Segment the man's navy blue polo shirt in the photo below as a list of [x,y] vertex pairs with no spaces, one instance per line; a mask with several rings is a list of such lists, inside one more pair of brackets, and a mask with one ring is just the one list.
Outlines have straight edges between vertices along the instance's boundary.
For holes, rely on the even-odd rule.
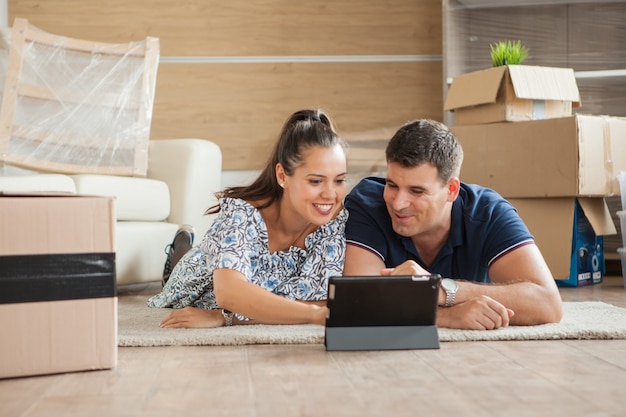
[[385,178],[367,177],[355,186],[345,199],[345,206],[350,213],[346,226],[346,239],[348,244],[354,244],[369,250],[378,255],[384,262],[387,267],[395,267],[407,260],[414,260],[431,273],[437,273],[445,277],[481,282],[489,282],[488,269],[492,262],[504,254],[520,246],[534,242],[533,237],[513,206],[493,190],[476,185],[462,183],[459,194],[452,207],[450,235],[431,266],[425,265],[410,238],[401,236],[395,233],[383,197]]

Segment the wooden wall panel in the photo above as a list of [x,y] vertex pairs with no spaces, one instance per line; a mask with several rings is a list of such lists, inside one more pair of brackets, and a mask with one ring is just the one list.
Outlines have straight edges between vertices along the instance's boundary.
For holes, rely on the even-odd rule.
[[[351,152],[352,164],[364,169],[379,164],[379,155],[386,141],[402,123],[420,116],[442,120],[442,33],[440,0],[324,0],[313,2],[286,0],[233,0],[226,2],[211,0],[79,0],[8,0],[10,23],[16,17],[23,17],[42,30],[75,38],[105,42],[122,43],[154,36],[160,39],[161,53],[151,134],[152,139],[187,137],[212,139],[221,146],[224,156],[223,165],[226,170],[257,169],[262,166],[285,119],[295,110],[308,107],[322,107],[330,112],[342,133],[354,146]],[[301,57],[322,57],[321,62],[309,62]]]
[[34,25],[44,30],[78,38],[117,43],[153,36],[161,38],[162,54],[170,56],[317,55],[441,54],[441,2],[437,0],[323,0],[312,2],[288,0],[232,0],[228,1],[208,0],[182,1],[160,0],[9,0],[9,23],[16,17],[28,18]]
[[262,166],[284,122],[292,112],[301,108],[321,107],[328,111],[336,122],[341,133],[350,141],[376,139],[379,131],[386,128],[396,128],[408,120],[420,117],[427,117],[440,120],[442,116],[441,79],[441,62],[394,62],[390,63],[315,63],[253,64],[164,64],[160,65],[152,130],[152,138],[197,137],[213,140],[222,148],[225,169],[256,169]]

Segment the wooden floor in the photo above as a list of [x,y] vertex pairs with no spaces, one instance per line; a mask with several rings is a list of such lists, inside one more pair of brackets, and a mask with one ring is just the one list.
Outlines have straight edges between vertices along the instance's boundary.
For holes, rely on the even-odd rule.
[[[452,342],[442,344],[441,349],[375,352],[326,352],[322,345],[267,345],[232,347],[190,347],[120,348],[118,366],[113,370],[0,380],[0,417],[78,416],[82,417],[119,416],[203,416],[413,416],[507,416],[626,416],[626,340],[591,341],[569,340],[563,341]],[[561,289],[565,301],[599,300],[626,308],[626,293],[621,276],[590,287]]]

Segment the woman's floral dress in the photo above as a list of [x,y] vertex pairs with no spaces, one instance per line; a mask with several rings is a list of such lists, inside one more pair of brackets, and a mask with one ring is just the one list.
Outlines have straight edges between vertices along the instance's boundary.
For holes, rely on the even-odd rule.
[[305,249],[292,246],[289,250],[269,253],[267,227],[259,211],[242,199],[222,198],[219,203],[221,210],[204,237],[202,243],[185,254],[173,269],[169,279],[161,292],[148,300],[148,306],[160,308],[168,307],[179,308],[191,306],[207,309],[220,309],[215,300],[213,284],[213,270],[220,268],[233,269],[241,273],[251,282],[287,299],[315,301],[326,299],[328,277],[342,274],[345,251],[345,223],[349,213],[344,209],[331,221],[307,236],[305,240]]

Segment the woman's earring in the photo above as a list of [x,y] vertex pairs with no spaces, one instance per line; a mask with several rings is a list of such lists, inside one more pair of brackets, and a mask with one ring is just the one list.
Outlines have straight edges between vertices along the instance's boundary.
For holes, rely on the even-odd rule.
[[282,182],[278,184],[281,186],[279,187],[284,188],[284,183]]

